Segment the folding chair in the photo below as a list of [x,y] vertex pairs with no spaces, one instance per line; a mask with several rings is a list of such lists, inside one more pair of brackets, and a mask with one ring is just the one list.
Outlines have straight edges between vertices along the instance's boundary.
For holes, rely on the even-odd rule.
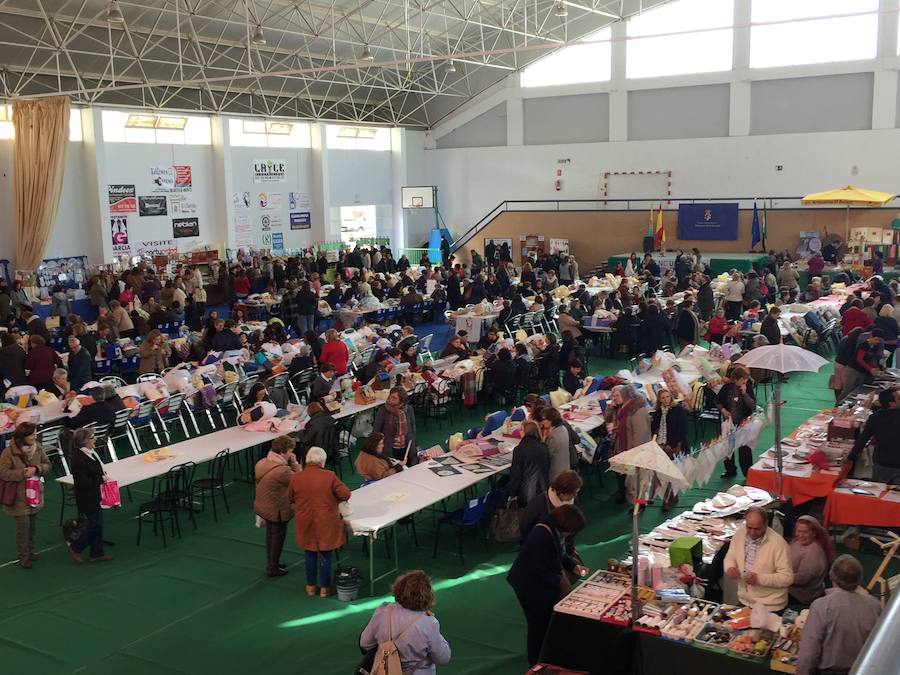
[[214,408],[207,408],[206,412],[212,428],[216,430],[217,426],[212,413],[214,409],[218,412],[223,428],[227,427],[228,423],[225,414],[225,409],[230,407],[234,412],[236,418],[238,414],[236,399],[236,394],[238,386],[238,382],[232,382],[230,383],[222,383],[216,387],[216,402]]
[[190,435],[183,414],[184,393],[176,393],[157,401],[155,408],[155,413],[158,420],[162,424],[162,429],[166,436],[167,442],[171,442],[171,437],[169,425],[174,422],[180,422],[186,440]]
[[139,432],[149,430],[155,438],[157,447],[162,445],[160,437],[154,421],[156,404],[154,401],[144,400],[139,403],[137,408],[133,409],[132,414],[128,422],[132,435],[138,443],[141,448]]
[[217,453],[209,463],[207,477],[194,480],[190,488],[191,497],[199,497],[201,502],[201,510],[205,512],[205,501],[208,496],[213,506],[214,521],[217,521],[216,494],[221,493],[226,512],[230,513],[225,487],[224,474],[229,455],[229,449],[226,448]]
[[[482,524],[486,513],[487,505],[490,499],[490,493],[479,497],[469,499],[463,509],[456,510],[438,518],[435,535],[433,558],[436,558],[438,548],[441,525],[448,525],[456,527],[458,531],[457,539],[460,562],[464,565],[464,557],[462,545],[463,530],[470,529],[477,531],[478,524]],[[485,531],[484,542],[487,551],[487,535]]]
[[293,395],[294,399],[297,404],[302,404],[309,400],[309,387],[318,375],[318,370],[314,366],[300,371],[292,377],[288,379],[288,389]]
[[114,444],[115,440],[123,438],[127,439],[135,455],[140,454],[140,446],[132,434],[129,422],[135,409],[124,408],[124,409],[116,411],[115,418],[109,431],[108,442],[111,454],[116,455]]

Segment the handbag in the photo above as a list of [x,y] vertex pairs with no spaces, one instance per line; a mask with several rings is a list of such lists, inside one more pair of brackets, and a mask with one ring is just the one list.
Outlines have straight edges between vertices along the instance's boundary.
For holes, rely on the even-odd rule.
[[110,508],[122,505],[121,504],[120,494],[117,481],[113,480],[104,481],[100,486],[101,500],[100,504],[102,508]]
[[8,481],[0,480],[0,505],[7,507],[12,507],[16,500],[18,488],[18,483],[13,481]]
[[73,519],[69,519],[64,522],[62,526],[64,540],[69,543],[76,541],[81,537],[87,527],[87,519],[83,517]]
[[491,536],[498,542],[503,542],[516,541],[521,538],[519,509],[516,507],[497,508],[491,518],[489,531]]

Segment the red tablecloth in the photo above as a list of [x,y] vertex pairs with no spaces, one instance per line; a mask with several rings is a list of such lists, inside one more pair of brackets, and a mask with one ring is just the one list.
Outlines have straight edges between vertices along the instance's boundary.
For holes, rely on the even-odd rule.
[[[817,498],[828,497],[832,492],[834,485],[839,479],[839,474],[835,472],[829,472],[813,471],[809,477],[800,477],[785,474],[783,478],[783,494],[792,498],[794,505],[799,505]],[[745,480],[747,485],[775,493],[776,475],[774,471],[751,468]]]
[[882,498],[843,492],[832,492],[827,500],[824,512],[824,527],[826,528],[831,524],[856,525],[876,527],[900,527],[900,502],[891,501]]

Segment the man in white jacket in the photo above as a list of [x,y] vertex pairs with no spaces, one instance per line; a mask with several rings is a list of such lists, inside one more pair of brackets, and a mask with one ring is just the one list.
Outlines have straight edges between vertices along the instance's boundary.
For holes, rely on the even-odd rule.
[[738,596],[741,603],[749,607],[762,602],[773,613],[784,609],[788,603],[788,590],[794,579],[789,547],[783,537],[767,526],[766,513],[758,507],[752,507],[746,514],[744,526],[738,529],[733,538],[724,562],[726,576],[732,579],[739,579]]

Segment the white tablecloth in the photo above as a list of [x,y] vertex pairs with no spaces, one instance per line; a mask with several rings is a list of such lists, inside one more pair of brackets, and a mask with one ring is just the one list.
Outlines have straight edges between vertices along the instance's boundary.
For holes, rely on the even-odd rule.
[[[190,461],[199,464],[210,460],[223,449],[228,449],[231,454],[262,443],[270,441],[284,434],[267,432],[247,432],[238,427],[230,427],[225,429],[177,443],[169,446],[173,457],[149,463],[142,454],[105,464],[105,472],[122,487],[165,474],[173,466]],[[60,483],[73,485],[73,477],[65,476],[57,479]]]
[[429,468],[439,466],[436,461],[430,460],[383,479],[354,490],[350,502],[352,513],[348,520],[355,535],[377,536],[378,531],[395,523],[399,520],[425,509],[507,468],[492,468],[490,472],[474,473],[457,466],[460,473],[450,476],[438,476]]

